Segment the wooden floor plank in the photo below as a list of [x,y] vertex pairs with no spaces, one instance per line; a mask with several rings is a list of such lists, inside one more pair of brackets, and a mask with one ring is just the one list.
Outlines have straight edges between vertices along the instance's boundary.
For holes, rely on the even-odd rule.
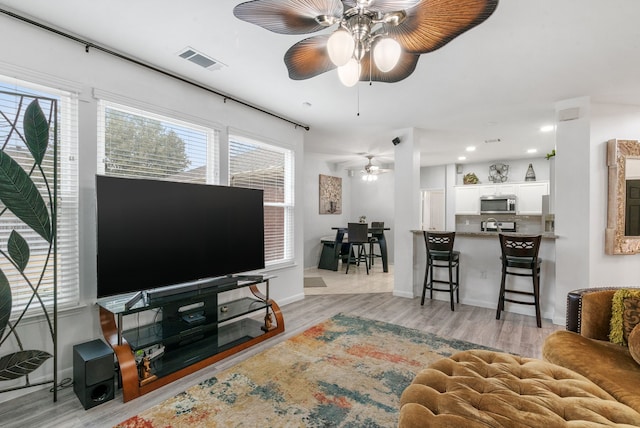
[[[282,307],[286,328],[285,333],[273,338],[144,396],[123,404],[121,392],[117,392],[115,399],[85,412],[71,387],[60,390],[58,403],[52,404],[51,392],[40,390],[0,405],[0,419],[2,427],[108,427],[126,419],[251,356],[275,344],[285,340],[338,313],[371,318],[433,333],[446,337],[464,340],[529,357],[540,357],[543,340],[550,333],[561,328],[544,319],[542,329],[537,329],[534,317],[510,313],[507,320],[495,320],[495,310],[456,304],[456,310],[451,312],[448,301],[427,300],[424,306],[420,306],[420,298],[408,299],[394,296],[380,284],[387,280],[392,290],[392,274],[383,274],[375,265],[371,276],[376,276],[375,292],[366,292],[366,274],[349,270],[350,279],[342,272],[334,273],[324,281],[339,288],[344,293],[351,281],[359,283],[352,294],[333,294],[327,289],[324,294],[307,295],[305,299]],[[320,276],[316,270],[310,276]],[[314,294],[320,288],[312,288]]]

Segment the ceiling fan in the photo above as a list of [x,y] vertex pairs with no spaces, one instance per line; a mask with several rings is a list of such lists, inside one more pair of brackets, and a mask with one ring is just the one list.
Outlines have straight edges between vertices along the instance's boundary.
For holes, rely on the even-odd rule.
[[372,163],[373,155],[367,155],[368,162],[361,171],[363,181],[377,181],[377,175],[385,173],[391,171],[391,169],[385,169],[378,166]]
[[276,33],[293,35],[313,33],[336,25],[337,29],[330,34],[325,32],[297,42],[286,52],[284,59],[290,78],[294,80],[307,79],[337,68],[340,79],[346,86],[354,86],[360,79],[392,83],[405,79],[415,70],[420,54],[431,52],[443,46],[461,34],[485,21],[496,9],[499,0],[252,0],[237,5],[234,9],[234,15],[238,18]]

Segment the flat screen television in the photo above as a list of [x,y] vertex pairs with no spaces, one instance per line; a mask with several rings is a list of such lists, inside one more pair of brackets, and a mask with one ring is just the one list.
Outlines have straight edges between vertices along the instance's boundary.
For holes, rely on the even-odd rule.
[[97,294],[99,298],[230,275],[264,268],[264,214],[262,190],[202,184],[182,183],[155,180],[112,177],[96,175],[97,216]]

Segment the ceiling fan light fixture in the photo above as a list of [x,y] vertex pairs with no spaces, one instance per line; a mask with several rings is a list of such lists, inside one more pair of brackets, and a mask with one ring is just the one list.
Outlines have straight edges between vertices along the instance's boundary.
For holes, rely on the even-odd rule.
[[376,67],[383,72],[390,72],[397,64],[401,55],[401,47],[399,43],[392,38],[386,37],[381,39],[375,44],[373,54]]
[[356,85],[359,80],[361,72],[361,64],[352,57],[345,66],[338,67],[338,75],[341,82],[344,86],[349,87]]
[[353,37],[347,30],[340,28],[333,33],[329,38],[327,42],[327,52],[332,63],[339,67],[346,65],[349,61],[352,58],[355,46],[355,42]]
[[378,179],[377,175],[370,174],[366,174],[362,176],[362,180],[366,182],[370,182],[375,181]]
[[[366,80],[393,83],[404,79],[413,73],[420,55],[432,52],[443,47],[462,34],[487,20],[497,8],[498,0],[270,0],[249,0],[234,6],[233,13],[237,18],[278,34],[299,35],[322,31],[323,33],[298,41],[285,53],[284,60],[292,80],[303,80],[324,73],[346,64],[350,56],[366,65],[370,72],[361,77]],[[395,61],[374,58],[375,41],[390,36],[400,44],[400,57],[396,66],[391,66]],[[334,32],[335,38],[342,39],[343,43],[328,40],[333,35],[323,30],[337,24],[342,31]],[[393,70],[386,73],[382,69]]]

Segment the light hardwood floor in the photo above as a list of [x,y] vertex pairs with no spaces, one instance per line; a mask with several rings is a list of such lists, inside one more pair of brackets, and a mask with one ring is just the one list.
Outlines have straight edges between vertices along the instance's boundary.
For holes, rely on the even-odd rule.
[[328,285],[322,290],[312,288],[304,289],[307,295],[304,300],[282,306],[285,322],[285,333],[144,396],[124,404],[119,390],[115,399],[89,410],[85,411],[70,387],[59,390],[57,403],[52,403],[52,394],[46,390],[37,391],[9,402],[0,404],[0,427],[110,427],[184,390],[190,386],[213,376],[217,373],[338,313],[342,313],[374,319],[434,333],[446,337],[464,340],[529,357],[540,357],[542,342],[547,335],[561,328],[544,319],[541,329],[537,328],[534,317],[505,313],[502,320],[495,320],[495,310],[457,304],[455,312],[450,311],[448,301],[429,300],[421,307],[419,298],[409,299],[392,296],[393,273],[383,273],[379,264],[368,277],[364,272],[364,268],[356,269],[347,276],[343,271],[335,272],[312,269],[305,271],[305,276],[322,276]]

